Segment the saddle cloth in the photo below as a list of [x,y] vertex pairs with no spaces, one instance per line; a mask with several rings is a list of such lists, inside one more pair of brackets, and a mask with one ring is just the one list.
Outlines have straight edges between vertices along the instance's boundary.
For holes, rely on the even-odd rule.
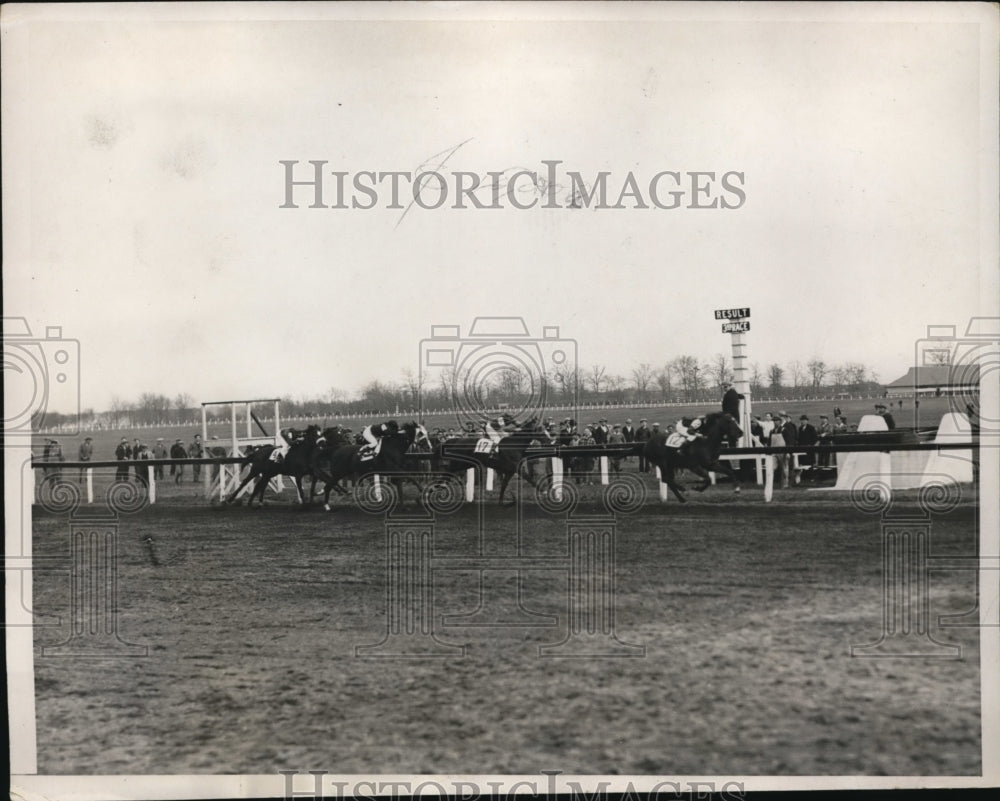
[[480,454],[491,454],[496,452],[498,444],[487,438],[482,438],[477,441],[474,452]]
[[376,447],[369,445],[363,445],[359,452],[359,461],[368,461],[373,459],[377,453]]
[[668,447],[679,448],[684,444],[686,438],[682,435],[675,432],[669,435],[665,443]]

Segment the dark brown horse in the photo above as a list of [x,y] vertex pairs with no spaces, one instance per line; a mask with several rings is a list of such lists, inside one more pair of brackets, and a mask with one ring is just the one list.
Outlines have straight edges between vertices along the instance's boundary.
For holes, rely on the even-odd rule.
[[[304,504],[311,500],[314,493],[317,476],[322,477],[324,457],[328,458],[331,445],[327,441],[327,435],[335,438],[339,429],[329,429],[321,433],[319,425],[309,425],[301,440],[292,444],[280,463],[271,458],[276,446],[266,445],[253,449],[244,457],[243,466],[250,466],[247,474],[240,484],[227,498],[227,503],[233,503],[239,494],[250,481],[257,480],[248,500],[248,507],[253,506],[254,497],[263,505],[265,490],[271,480],[280,475],[294,478],[299,503]],[[313,485],[308,499],[304,496],[302,482],[306,476],[311,477]]]
[[533,476],[526,468],[525,452],[535,440],[552,443],[552,437],[544,427],[538,424],[537,418],[532,418],[505,437],[497,445],[487,448],[484,438],[466,437],[447,440],[440,443],[435,452],[435,460],[446,473],[456,474],[473,467],[482,473],[487,469],[493,469],[500,479],[499,502],[503,504],[506,490],[513,476],[519,475],[532,485],[537,485]]
[[351,479],[357,484],[375,476],[384,477],[395,485],[398,499],[402,499],[403,481],[410,481],[420,490],[424,489],[416,477],[421,471],[413,458],[408,458],[408,451],[415,445],[421,448],[429,439],[423,426],[414,421],[403,424],[395,434],[387,434],[382,437],[379,452],[371,458],[365,458],[362,445],[346,444],[334,450],[327,461],[322,462],[317,476],[325,482],[324,507],[328,512],[331,508],[329,504],[330,491],[335,490],[342,494],[348,493],[339,483],[345,479]]
[[696,489],[700,493],[712,483],[708,471],[724,473],[734,482],[736,492],[741,491],[738,476],[728,461],[719,460],[723,444],[734,438],[739,438],[743,432],[735,420],[729,415],[719,411],[705,416],[702,428],[703,435],[681,448],[666,445],[667,436],[662,433],[655,434],[646,444],[643,456],[652,464],[660,468],[661,479],[681,502],[685,502],[684,488],[676,482],[675,473],[676,469],[687,469],[704,479]]

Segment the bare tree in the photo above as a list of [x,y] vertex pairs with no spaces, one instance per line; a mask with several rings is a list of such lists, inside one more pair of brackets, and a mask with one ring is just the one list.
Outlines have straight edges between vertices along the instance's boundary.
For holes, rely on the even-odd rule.
[[791,378],[793,388],[799,388],[803,385],[806,374],[805,369],[799,361],[792,361],[787,366],[787,370],[788,374]]
[[865,382],[867,370],[865,364],[854,362],[850,362],[845,365],[846,377],[846,383],[853,389],[859,389]]
[[579,375],[575,364],[567,362],[552,368],[552,377],[561,394],[567,399],[575,397],[578,393],[580,382]]
[[411,368],[405,368],[402,370],[403,380],[402,387],[409,396],[409,399],[414,406],[418,403],[423,387],[426,382],[426,377],[422,371],[415,374]]
[[816,356],[807,363],[807,367],[812,383],[813,388],[818,389],[822,384],[824,378],[827,372],[827,364]]
[[511,365],[502,369],[497,376],[497,387],[502,397],[507,401],[516,401],[523,392],[526,377],[521,368]]
[[616,374],[608,377],[607,381],[609,389],[615,403],[622,403],[624,400],[624,394],[627,384],[626,379],[620,375]]
[[759,363],[755,362],[750,366],[750,374],[749,381],[752,395],[756,395],[759,394],[763,386],[763,379],[764,377],[761,369]]
[[687,399],[690,400],[700,390],[703,378],[701,374],[703,368],[695,357],[688,355],[683,355],[675,358],[667,366],[678,379]]
[[661,393],[662,399],[667,402],[672,401],[673,391],[672,381],[673,379],[673,371],[669,363],[655,373],[654,379]]
[[605,381],[606,371],[606,367],[602,365],[592,365],[588,378],[589,381],[596,395],[599,395],[602,387]]
[[631,373],[634,385],[636,389],[639,400],[645,400],[648,389],[654,378],[654,371],[650,364],[646,363],[640,363],[637,367],[633,368]]
[[784,370],[777,363],[773,363],[767,367],[767,373],[770,389],[774,391],[780,390],[782,386],[782,380],[784,376]]
[[713,356],[711,361],[707,367],[707,373],[709,374],[714,385],[721,391],[724,385],[733,380],[733,372],[728,359],[725,354],[718,353]]
[[112,398],[109,411],[111,424],[115,429],[121,426],[130,408],[130,404],[115,394]]
[[836,391],[842,390],[848,384],[848,368],[844,365],[836,365],[831,370],[831,376]]
[[952,362],[952,351],[949,349],[928,349],[923,352],[923,361],[925,365],[950,365]]

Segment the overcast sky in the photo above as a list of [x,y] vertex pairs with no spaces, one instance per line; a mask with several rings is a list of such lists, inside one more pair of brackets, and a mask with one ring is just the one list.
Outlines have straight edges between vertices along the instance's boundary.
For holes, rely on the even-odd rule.
[[[131,400],[143,391],[190,394],[194,400],[313,395],[401,377],[402,368],[418,369],[418,344],[436,324],[470,325],[476,315],[522,315],[534,334],[551,325],[577,342],[581,367],[604,363],[612,374],[689,353],[707,359],[730,348],[712,311],[730,306],[751,307],[750,362],[865,361],[887,383],[905,373],[927,324],[964,324],[973,315],[996,314],[996,264],[992,256],[993,161],[994,76],[981,76],[981,13],[950,11],[952,22],[920,21],[942,9],[893,11],[899,21],[863,22],[831,9],[796,22],[794,6],[754,21],[743,6],[700,21],[691,10],[614,4],[612,19],[546,21],[547,10],[520,9],[521,21],[348,21],[349,7],[312,21],[224,20],[150,21],[103,12],[104,22],[86,21],[86,8],[58,12],[74,21],[21,20],[28,10],[4,8],[4,315],[25,316],[37,335],[53,324],[80,342],[82,405],[105,409],[114,395]],[[298,179],[310,176],[309,160],[325,160],[327,172],[409,171],[461,143],[442,171],[546,170],[542,160],[557,160],[589,181],[605,170],[612,204],[631,171],[649,206],[648,181],[662,171],[740,172],[745,200],[735,209],[691,209],[690,186],[680,208],[566,209],[453,209],[393,209],[384,183],[375,209],[311,209],[311,189],[295,188],[296,209],[285,208],[284,160],[300,161]]]

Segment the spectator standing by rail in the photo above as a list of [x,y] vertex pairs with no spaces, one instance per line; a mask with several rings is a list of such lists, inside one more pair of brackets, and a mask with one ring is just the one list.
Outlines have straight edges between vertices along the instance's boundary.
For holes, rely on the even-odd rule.
[[776,426],[772,413],[766,412],[761,422],[761,428],[762,430],[761,439],[763,446],[770,446],[772,443],[772,435],[775,430]]
[[[133,462],[139,460],[141,456],[142,444],[138,438],[134,438],[131,449],[132,458]],[[140,480],[145,479],[145,467],[136,465],[133,468],[136,480]]]
[[886,423],[888,430],[893,430],[895,427],[895,422],[893,416],[887,409],[886,405],[881,403],[875,405],[875,410],[877,414],[882,416]]
[[[648,427],[646,419],[641,419],[639,427],[635,433],[634,441],[641,444],[643,449],[652,436],[652,432]],[[649,470],[649,465],[642,450],[639,451],[639,471],[646,474]]]
[[[577,484],[584,483],[588,485],[593,484],[594,456],[587,455],[574,458],[574,479]],[[582,435],[578,437],[574,444],[581,446],[593,446],[596,444],[591,427],[585,427]]]
[[[187,458],[187,453],[179,437],[172,446],[170,450],[170,458],[175,459],[183,459]],[[175,478],[175,483],[180,485],[183,475],[183,464],[171,465],[171,470]],[[176,467],[176,472],[173,471]]]
[[601,418],[597,426],[593,430],[592,435],[596,444],[607,444],[610,433],[610,430],[608,426],[608,420],[605,418]]
[[[827,415],[820,415],[820,423],[817,429],[818,444],[822,446],[832,446],[833,428]],[[819,458],[819,466],[825,468],[830,466],[830,458],[831,454],[828,452],[822,452]]]
[[[195,434],[194,439],[188,451],[189,458],[203,458],[204,452],[204,448],[200,434]],[[201,464],[192,464],[193,482],[197,483],[200,480]]]
[[[144,443],[140,443],[134,451],[133,458],[137,463],[135,467],[135,474],[137,482],[147,486],[149,482],[149,466],[141,463],[150,460],[151,456],[151,451]],[[155,467],[154,469],[154,479],[155,477]]]
[[723,413],[728,414],[738,421],[740,420],[740,401],[744,399],[743,395],[737,392],[735,388],[730,382],[726,382],[723,386],[725,391],[722,400],[722,409]]
[[[83,443],[79,446],[78,453],[78,460],[81,462],[88,462],[92,461],[93,451],[92,437],[86,437]],[[79,470],[78,484],[83,482],[86,468],[82,467]]]
[[[810,423],[807,415],[800,415],[800,422],[797,434],[797,444],[801,446],[813,446],[817,444],[818,440],[818,434],[816,428]],[[814,464],[814,458],[812,454],[801,457],[805,464],[811,465]]]
[[117,461],[127,463],[117,467],[115,477],[116,481],[128,481],[128,467],[127,462],[131,459],[131,449],[126,438],[123,436],[115,451],[115,457]]
[[[614,425],[608,437],[608,444],[613,445],[621,445],[626,443],[626,441],[620,425]],[[622,456],[612,456],[609,460],[612,471],[617,475],[621,473]]]
[[[157,439],[153,449],[153,455],[155,459],[166,459],[169,454],[164,442],[164,438],[160,437]],[[163,465],[158,465],[154,467],[154,477],[158,480],[162,480],[164,477],[164,472]]]

